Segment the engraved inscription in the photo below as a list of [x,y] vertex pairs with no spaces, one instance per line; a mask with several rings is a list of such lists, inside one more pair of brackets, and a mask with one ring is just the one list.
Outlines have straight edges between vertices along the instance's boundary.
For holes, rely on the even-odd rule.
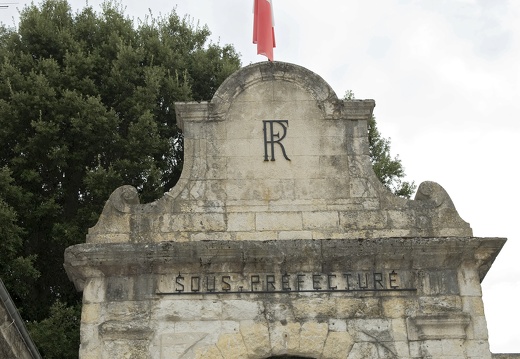
[[258,273],[246,275],[234,273],[179,274],[173,281],[166,275],[160,280],[158,294],[212,294],[251,293],[276,293],[319,292],[382,292],[417,291],[412,287],[401,287],[401,276],[393,269],[392,271],[355,272],[315,273]]

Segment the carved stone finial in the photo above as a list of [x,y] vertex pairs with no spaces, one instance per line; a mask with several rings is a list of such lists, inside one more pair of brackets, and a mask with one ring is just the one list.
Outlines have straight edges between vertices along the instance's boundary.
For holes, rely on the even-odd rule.
[[116,189],[110,196],[109,200],[112,205],[117,211],[125,213],[129,213],[131,206],[138,205],[139,203],[139,199],[137,189],[134,187],[129,185],[125,185]]
[[443,207],[455,208],[455,207],[450,197],[446,191],[442,186],[435,182],[431,181],[426,181],[421,183],[417,191],[416,195],[414,199],[420,201],[429,201],[436,207],[445,206]]

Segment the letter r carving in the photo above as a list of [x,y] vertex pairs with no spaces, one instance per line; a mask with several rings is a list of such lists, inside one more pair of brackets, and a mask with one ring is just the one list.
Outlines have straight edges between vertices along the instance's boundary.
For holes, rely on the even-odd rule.
[[[275,161],[275,144],[278,144],[280,146],[283,155],[286,160],[290,161],[287,155],[284,147],[281,141],[286,137],[287,133],[288,124],[288,120],[263,120],[264,144],[264,161]],[[282,132],[281,136],[279,131],[275,133],[275,124],[281,127]],[[268,155],[270,150],[270,156]]]

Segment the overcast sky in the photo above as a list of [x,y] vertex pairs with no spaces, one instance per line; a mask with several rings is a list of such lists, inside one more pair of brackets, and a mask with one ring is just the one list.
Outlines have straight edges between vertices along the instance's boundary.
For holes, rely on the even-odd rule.
[[[492,352],[520,352],[519,330],[520,270],[518,256],[520,252],[520,220],[519,216],[520,192],[517,188],[520,133],[520,0],[325,0],[320,2],[301,0],[274,0],[276,44],[275,60],[295,63],[316,72],[329,83],[340,98],[348,90],[353,90],[358,99],[374,99],[376,103],[375,113],[382,136],[391,137],[393,154],[399,154],[409,178],[417,183],[427,180],[438,182],[447,190],[463,219],[470,223],[476,237],[507,237],[508,241],[483,283],[483,294]],[[252,43],[252,0],[190,0],[154,1],[129,0],[122,2],[129,17],[142,18],[151,10],[154,15],[167,14],[176,6],[178,14],[188,14],[202,25],[207,24],[212,33],[212,41],[233,45],[241,53],[243,65],[265,60]],[[0,21],[9,24],[16,22],[18,12],[27,2],[23,0],[0,11]],[[87,3],[83,0],[68,1],[77,10]],[[92,0],[88,2],[97,10],[101,1]]]

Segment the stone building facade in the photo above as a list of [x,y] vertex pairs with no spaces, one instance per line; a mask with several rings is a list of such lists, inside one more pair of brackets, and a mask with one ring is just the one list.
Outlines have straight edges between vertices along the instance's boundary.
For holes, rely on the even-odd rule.
[[0,358],[11,359],[9,358],[26,359],[41,359],[40,353],[31,338],[26,328],[25,323],[22,319],[11,298],[2,280],[0,278]]
[[80,358],[262,358],[289,356],[312,358],[491,358],[480,284],[505,242],[504,238],[474,238],[469,224],[460,218],[447,192],[436,182],[421,183],[414,200],[401,199],[388,192],[377,180],[370,163],[367,128],[375,104],[374,100],[340,100],[324,80],[307,69],[292,64],[267,62],[247,66],[228,78],[209,102],[176,104],[177,122],[184,132],[185,156],[182,178],[172,190],[153,203],[140,204],[136,189],[127,185],[113,191],[96,225],[88,231],[87,243],[67,248],[64,263],[70,278],[83,294]]

